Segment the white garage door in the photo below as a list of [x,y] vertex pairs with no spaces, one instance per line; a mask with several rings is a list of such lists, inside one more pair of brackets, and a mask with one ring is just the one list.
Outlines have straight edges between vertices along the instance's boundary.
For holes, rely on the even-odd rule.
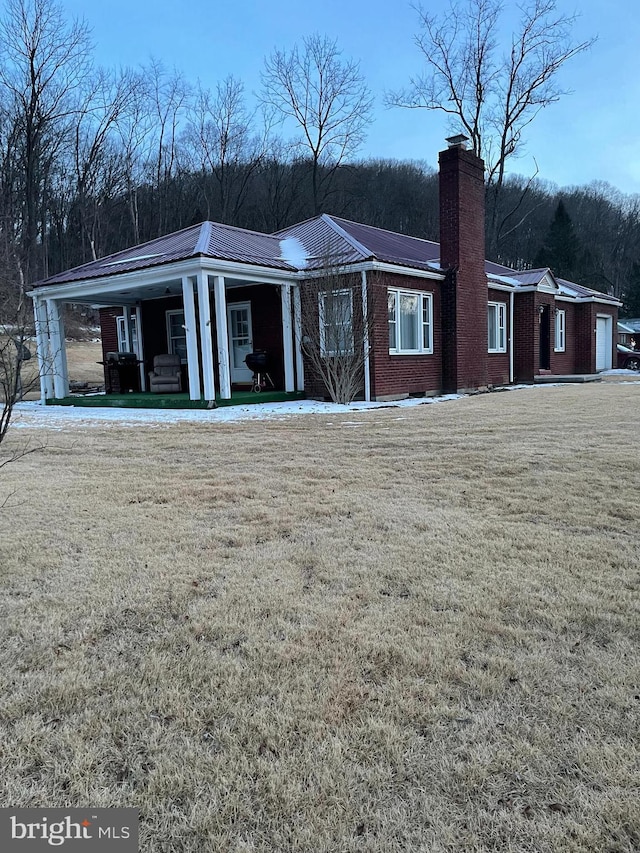
[[597,316],[596,319],[596,371],[611,369],[612,349],[612,321],[610,317]]

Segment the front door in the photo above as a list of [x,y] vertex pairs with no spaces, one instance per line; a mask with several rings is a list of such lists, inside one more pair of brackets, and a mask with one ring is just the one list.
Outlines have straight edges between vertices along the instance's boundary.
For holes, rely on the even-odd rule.
[[230,357],[231,383],[252,383],[253,372],[245,366],[244,360],[247,354],[251,353],[253,349],[251,310],[250,302],[228,304],[227,311]]
[[544,305],[542,312],[539,316],[540,329],[539,344],[539,366],[541,370],[549,370],[551,366],[550,359],[550,344],[551,340],[550,333],[550,309],[549,305]]

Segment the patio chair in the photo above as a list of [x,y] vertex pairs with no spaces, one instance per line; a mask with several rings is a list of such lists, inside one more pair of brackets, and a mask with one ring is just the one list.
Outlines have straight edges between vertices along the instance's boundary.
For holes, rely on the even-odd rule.
[[181,360],[179,355],[171,354],[162,354],[154,357],[153,364],[153,370],[149,374],[149,388],[152,393],[176,393],[182,391]]

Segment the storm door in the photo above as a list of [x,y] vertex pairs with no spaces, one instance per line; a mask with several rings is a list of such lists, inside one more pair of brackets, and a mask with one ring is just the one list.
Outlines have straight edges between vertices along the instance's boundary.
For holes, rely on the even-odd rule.
[[245,356],[253,351],[252,321],[251,316],[251,302],[233,303],[227,305],[230,360],[231,383],[252,383],[253,372],[247,368],[244,362]]

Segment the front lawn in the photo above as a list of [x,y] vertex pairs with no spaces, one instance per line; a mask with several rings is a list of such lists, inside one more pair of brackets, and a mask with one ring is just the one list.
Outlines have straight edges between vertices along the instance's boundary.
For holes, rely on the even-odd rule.
[[76,427],[45,435],[38,429],[14,429],[13,441],[44,441],[46,448],[0,470],[0,598],[0,806],[137,806],[141,812],[141,851],[299,853],[493,851],[632,851],[640,848],[640,661],[639,385],[602,384],[581,387],[537,388],[419,407],[238,423]]

